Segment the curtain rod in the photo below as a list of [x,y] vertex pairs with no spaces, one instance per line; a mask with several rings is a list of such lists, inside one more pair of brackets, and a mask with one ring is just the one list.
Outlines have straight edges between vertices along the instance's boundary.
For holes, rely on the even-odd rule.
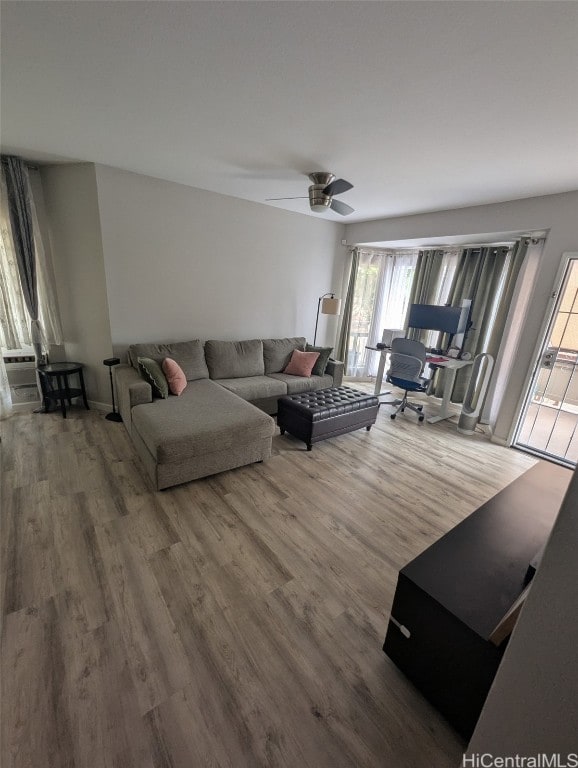
[[[39,170],[39,166],[33,163],[22,158],[24,165],[30,170]],[[11,153],[2,153],[1,156],[2,158],[10,156],[18,157],[10,154]]]
[[[504,241],[468,244],[444,244],[397,247],[385,246],[355,245],[348,246],[350,250],[357,248],[365,250],[397,251],[432,250],[468,249],[477,248],[489,248],[512,247],[518,240]],[[538,237],[534,237],[528,235],[518,239],[525,240],[527,244],[536,244],[546,241],[546,237],[542,236]]]
[[[459,244],[427,245],[398,247],[368,246],[350,246],[350,250],[357,248],[364,250],[399,251],[443,250],[458,250],[476,248],[487,248],[510,247],[514,245],[516,241],[502,241],[502,242],[478,244]],[[538,242],[534,240],[532,242]]]
[[501,241],[497,242],[478,244],[467,244],[456,246],[454,246],[463,249],[489,248],[499,248],[510,247],[514,245],[516,241]]

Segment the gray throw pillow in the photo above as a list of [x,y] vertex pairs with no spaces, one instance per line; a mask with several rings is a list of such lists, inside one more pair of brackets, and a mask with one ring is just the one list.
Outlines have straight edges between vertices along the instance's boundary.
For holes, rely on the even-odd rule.
[[153,396],[158,398],[167,399],[169,394],[169,389],[167,380],[160,365],[156,361],[151,358],[143,357],[138,357],[138,365],[142,378],[151,385]]
[[306,341],[305,337],[292,337],[288,338],[262,339],[263,347],[264,367],[265,375],[272,373],[278,373],[283,371],[288,364],[295,349],[304,351]]
[[206,340],[205,345],[205,357],[211,379],[219,379],[238,378],[264,375],[263,342],[259,339],[232,341]]
[[318,352],[319,356],[313,368],[312,373],[313,376],[321,376],[325,374],[326,367],[331,355],[333,348],[320,347],[307,344],[305,352]]
[[200,340],[190,340],[192,341],[180,342],[134,344],[129,347],[128,354],[130,364],[138,370],[138,357],[151,358],[161,365],[163,360],[168,357],[175,361],[181,368],[186,377],[187,381],[209,378],[209,372],[205,360],[203,344]]

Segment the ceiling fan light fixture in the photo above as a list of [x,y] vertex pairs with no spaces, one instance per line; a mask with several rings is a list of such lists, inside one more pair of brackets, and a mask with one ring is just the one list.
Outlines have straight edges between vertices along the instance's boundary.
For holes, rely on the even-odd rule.
[[323,189],[335,180],[336,178],[335,174],[328,172],[313,172],[308,175],[310,180],[314,186],[318,186]]
[[310,190],[309,198],[310,206],[311,210],[315,212],[326,212],[330,208],[331,202],[331,197],[324,195],[319,192]]
[[[316,183],[313,183],[308,189],[310,207],[312,211],[323,213],[328,211],[330,207],[332,198],[328,195],[323,193],[323,191],[326,186],[325,181],[325,177],[333,175],[331,174],[323,174],[324,178]],[[316,176],[320,176],[322,174],[310,174],[311,179]]]
[[[313,212],[320,213],[325,213],[331,210],[343,216],[353,213],[354,209],[345,203],[334,199],[334,196],[340,194],[354,187],[351,183],[343,179],[337,179],[334,174],[327,172],[313,172],[309,174],[309,178],[312,183],[308,189],[308,193],[310,208]],[[267,198],[268,201],[301,199],[297,197]]]

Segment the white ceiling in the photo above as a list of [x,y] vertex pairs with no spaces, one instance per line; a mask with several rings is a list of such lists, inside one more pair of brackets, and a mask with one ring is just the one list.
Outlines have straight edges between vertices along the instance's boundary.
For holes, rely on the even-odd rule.
[[[98,162],[258,202],[270,197],[306,195],[310,170],[329,170],[356,185],[340,198],[357,210],[345,220],[331,212],[325,217],[346,222],[465,206],[578,189],[578,2],[389,2],[333,1],[273,2],[51,2],[2,2],[1,136],[3,149],[33,159],[61,158]],[[307,200],[270,204],[310,214]]]

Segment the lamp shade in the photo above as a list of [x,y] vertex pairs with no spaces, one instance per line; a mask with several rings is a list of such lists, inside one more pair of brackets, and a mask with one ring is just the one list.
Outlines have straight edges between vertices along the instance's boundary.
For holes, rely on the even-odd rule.
[[340,312],[340,307],[341,303],[340,299],[332,297],[322,298],[321,307],[321,313],[328,315],[338,315]]

